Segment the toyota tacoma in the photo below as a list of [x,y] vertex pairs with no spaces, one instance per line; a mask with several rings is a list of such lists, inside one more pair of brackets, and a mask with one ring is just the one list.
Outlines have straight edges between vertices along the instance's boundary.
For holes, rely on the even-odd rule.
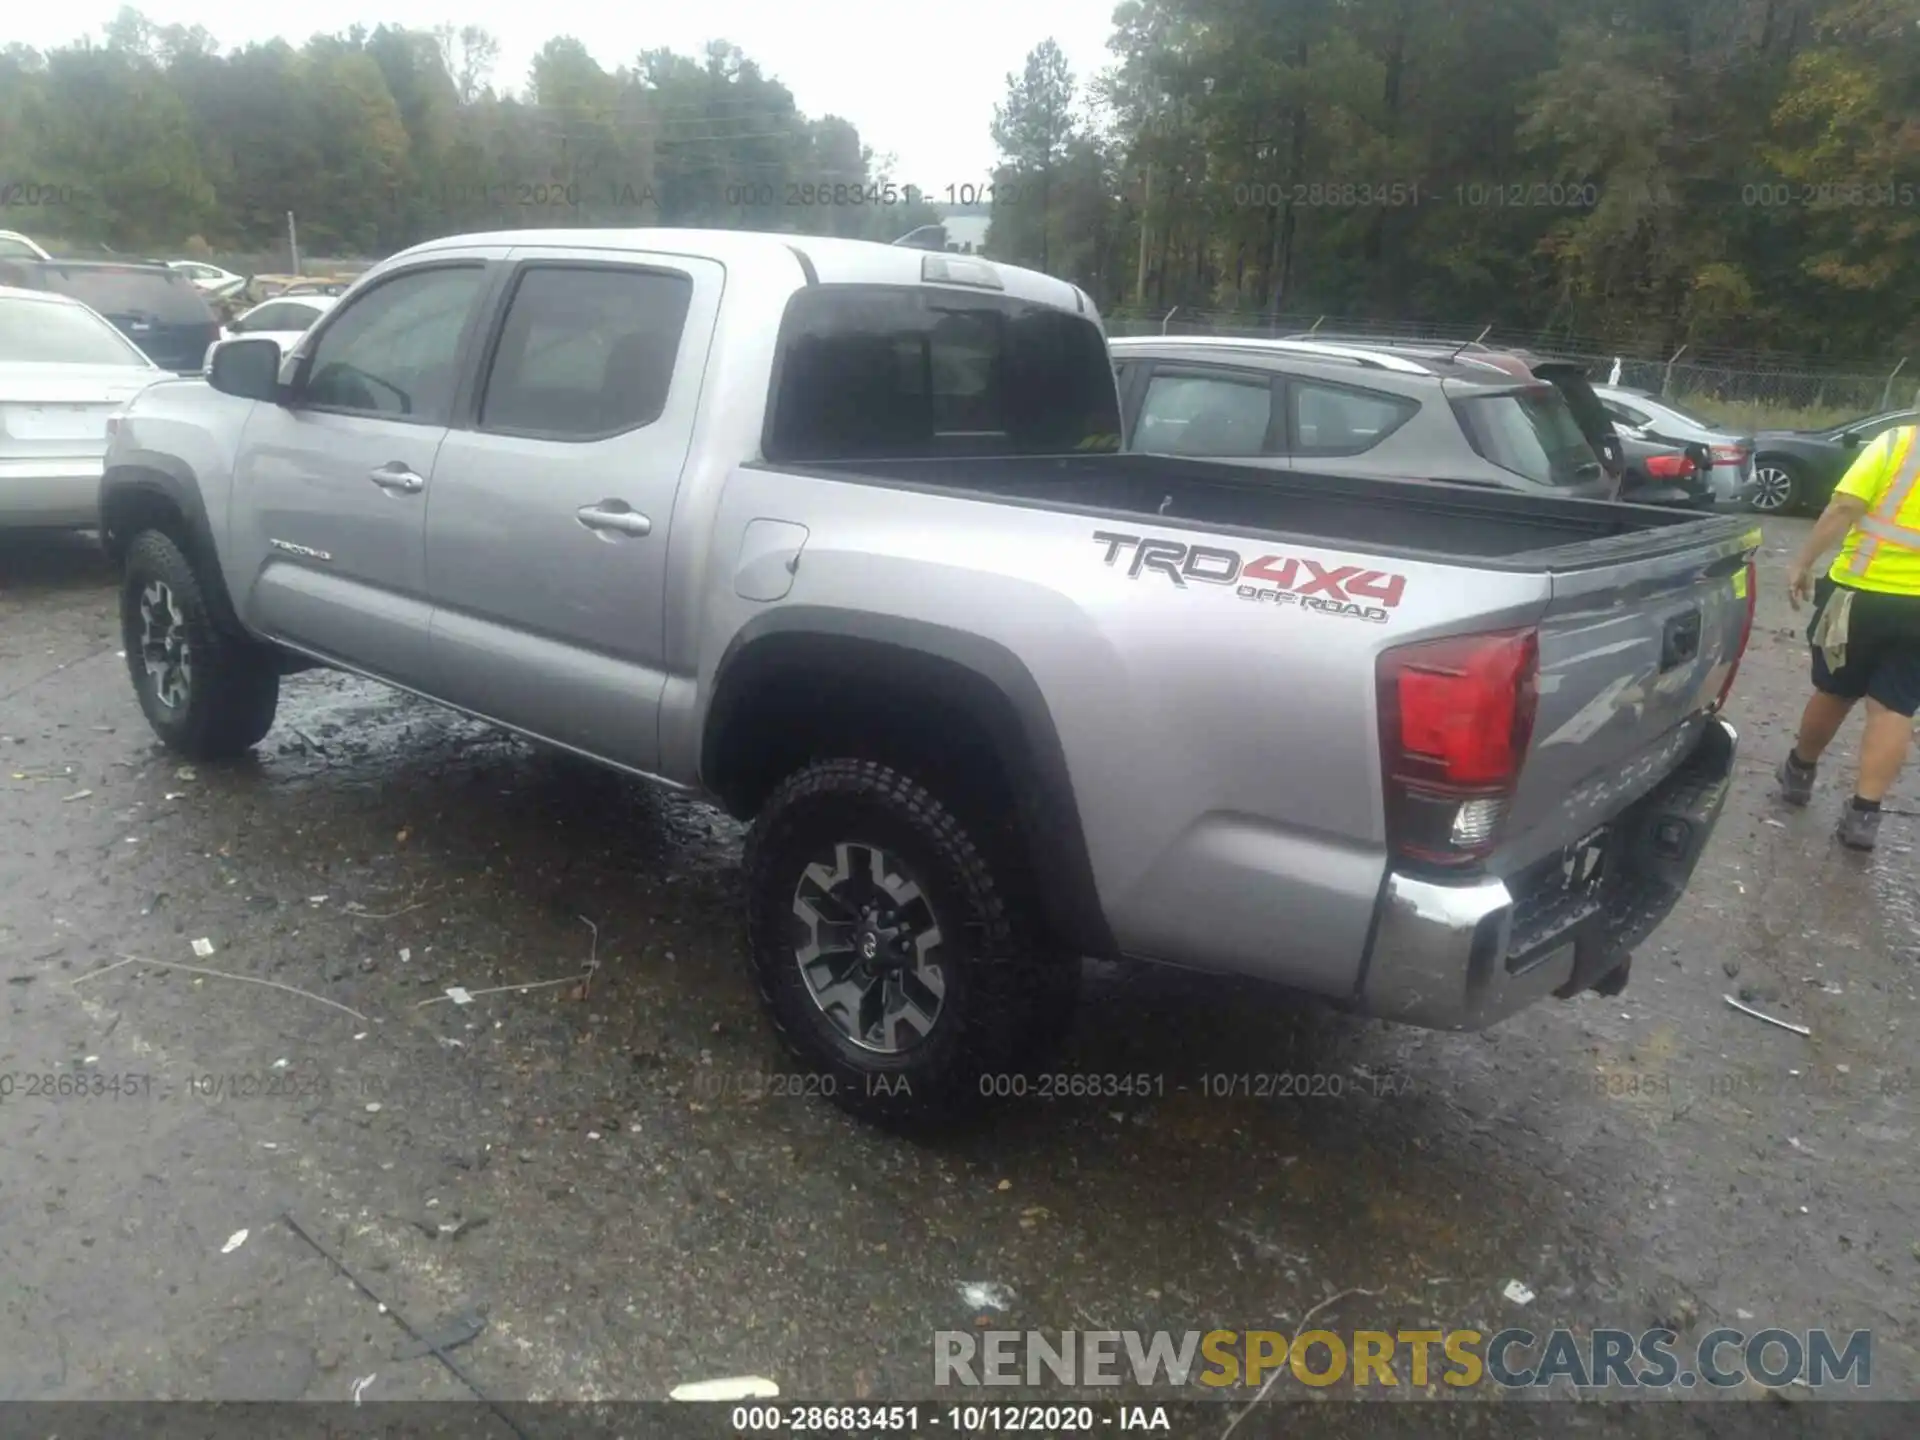
[[779,1034],[840,1103],[875,1118],[922,1119],[972,1103],[1063,1035],[1086,956],[1261,978],[1364,1014],[1430,1027],[1480,1029],[1536,1000],[1625,984],[1631,951],[1673,907],[1714,827],[1727,789],[1736,735],[1720,714],[1751,631],[1758,532],[1747,522],[1594,501],[1120,453],[1117,393],[1095,304],[1071,283],[975,257],[812,237],[661,229],[516,232],[445,238],[396,254],[359,280],[286,357],[266,339],[218,344],[205,379],[155,384],[115,420],[99,501],[104,538],[124,570],[121,610],[132,689],[161,740],[189,757],[235,756],[268,733],[284,675],[319,664],[386,682],[622,771],[701,793],[745,821],[749,964]]

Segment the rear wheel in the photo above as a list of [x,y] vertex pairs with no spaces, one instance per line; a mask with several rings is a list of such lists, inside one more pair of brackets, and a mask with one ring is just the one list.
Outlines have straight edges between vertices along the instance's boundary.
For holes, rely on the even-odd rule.
[[1021,863],[1008,848],[977,837],[917,779],[878,761],[838,759],[811,763],[779,785],[755,822],[747,850],[752,968],[777,1030],[814,1079],[811,1089],[856,1114],[885,1121],[924,1122],[949,1118],[1013,1087],[1000,1081],[1035,1060],[1040,1047],[1058,1039],[1073,1008],[1079,962],[1048,943],[1022,897],[1028,889]]
[[135,538],[127,549],[121,596],[121,622],[127,666],[140,706],[156,735],[170,748],[196,759],[228,758],[246,752],[269,731],[277,706],[280,671],[273,654],[253,641],[224,632],[215,622],[191,563],[170,535],[148,530]]
[[1804,505],[1806,500],[1801,474],[1793,463],[1777,456],[1767,456],[1756,462],[1754,485],[1751,501],[1752,508],[1762,513],[1787,513]]

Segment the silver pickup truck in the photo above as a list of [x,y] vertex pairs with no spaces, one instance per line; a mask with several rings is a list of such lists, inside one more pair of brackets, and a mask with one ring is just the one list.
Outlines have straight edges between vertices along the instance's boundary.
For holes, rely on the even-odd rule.
[[519,232],[441,239],[392,257],[359,281],[284,360],[271,340],[223,342],[206,378],[148,388],[115,422],[99,501],[105,542],[122,565],[125,648],[138,703],[165,743],[196,758],[244,752],[270,729],[282,676],[317,663],[373,677],[621,770],[701,792],[752,825],[745,857],[750,964],[779,1033],[840,1103],[872,1117],[924,1119],[975,1101],[1061,1036],[1087,955],[1259,977],[1358,1011],[1430,1027],[1481,1028],[1541,997],[1619,988],[1632,949],[1672,907],[1717,821],[1736,741],[1720,712],[1751,631],[1756,530],[1747,522],[1588,502],[1118,453],[1117,394],[1095,305],[1070,283],[976,258],[831,239],[665,230]]

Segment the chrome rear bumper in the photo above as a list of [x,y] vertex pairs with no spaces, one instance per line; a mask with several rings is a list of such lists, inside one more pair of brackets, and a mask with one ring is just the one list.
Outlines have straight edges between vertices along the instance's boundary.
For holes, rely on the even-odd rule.
[[1619,839],[1610,860],[1614,873],[1598,903],[1564,908],[1565,923],[1556,927],[1554,908],[1531,895],[1516,896],[1507,880],[1488,877],[1452,885],[1391,872],[1384,888],[1382,908],[1361,988],[1359,1009],[1377,1017],[1429,1028],[1461,1030],[1482,1029],[1551,994],[1576,994],[1616,968],[1677,904],[1720,815],[1729,786],[1738,733],[1718,716],[1709,720],[1692,752],[1665,780],[1611,822]]

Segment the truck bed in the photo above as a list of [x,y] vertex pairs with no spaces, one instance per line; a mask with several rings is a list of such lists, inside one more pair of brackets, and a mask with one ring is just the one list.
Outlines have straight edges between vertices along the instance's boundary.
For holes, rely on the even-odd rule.
[[1165,524],[1264,537],[1308,539],[1385,555],[1500,569],[1558,572],[1656,555],[1737,537],[1753,526],[1751,519],[1435,483],[1364,479],[1144,454],[1104,454],[1066,457],[951,456],[932,459],[865,460],[785,467],[851,481],[1002,499],[1044,508],[1159,518]]

